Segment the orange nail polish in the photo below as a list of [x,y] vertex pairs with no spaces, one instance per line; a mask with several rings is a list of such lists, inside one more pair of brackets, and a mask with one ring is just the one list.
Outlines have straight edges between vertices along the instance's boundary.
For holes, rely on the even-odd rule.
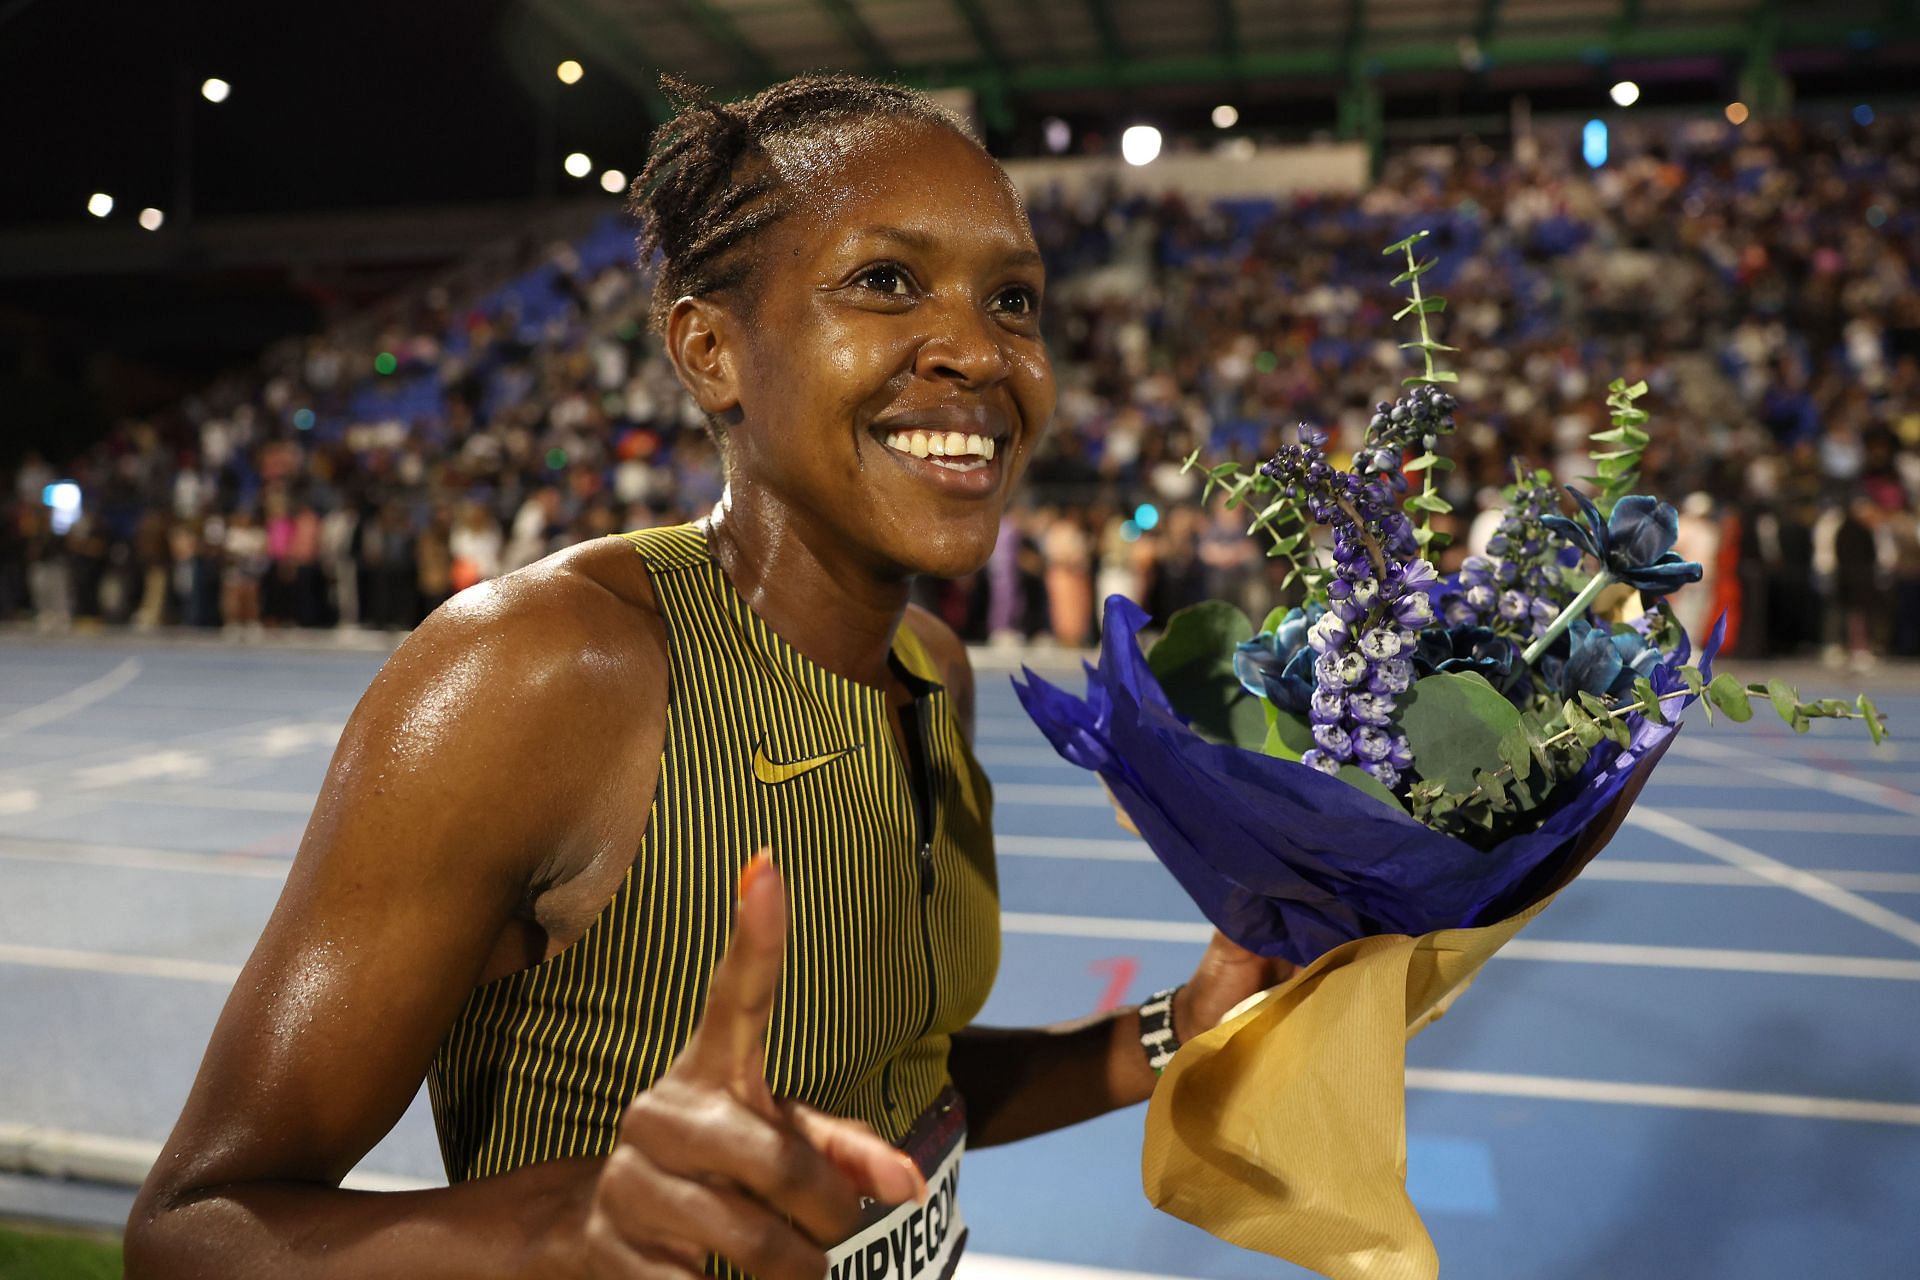
[[738,897],[743,899],[754,881],[765,868],[770,865],[770,859],[756,853],[742,870],[738,888]]

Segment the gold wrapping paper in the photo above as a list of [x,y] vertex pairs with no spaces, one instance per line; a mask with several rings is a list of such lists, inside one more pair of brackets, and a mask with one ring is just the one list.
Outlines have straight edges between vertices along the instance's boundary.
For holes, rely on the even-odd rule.
[[1405,1043],[1449,1004],[1486,961],[1552,900],[1490,926],[1357,939],[1327,953],[1252,1004],[1182,1047],[1157,1085],[1149,1107],[1143,1156],[1144,1189],[1154,1205],[1235,1244],[1297,1263],[1334,1280],[1434,1280],[1440,1269],[1434,1246],[1406,1192]]

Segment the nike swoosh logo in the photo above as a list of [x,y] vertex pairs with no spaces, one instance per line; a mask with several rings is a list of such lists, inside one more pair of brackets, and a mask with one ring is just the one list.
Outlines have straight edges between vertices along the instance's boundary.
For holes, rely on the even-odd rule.
[[789,762],[777,762],[767,756],[763,743],[756,743],[753,760],[753,769],[756,780],[762,784],[777,785],[791,780],[851,754],[860,749],[860,744],[822,755]]

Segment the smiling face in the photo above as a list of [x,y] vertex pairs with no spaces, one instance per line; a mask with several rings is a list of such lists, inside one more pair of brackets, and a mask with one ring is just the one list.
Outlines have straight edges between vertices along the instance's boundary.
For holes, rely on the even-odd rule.
[[757,237],[753,280],[723,298],[681,300],[668,318],[668,347],[703,408],[722,419],[732,504],[758,503],[757,515],[784,514],[832,537],[883,577],[919,572],[954,577],[980,568],[992,550],[1004,506],[1054,408],[1054,380],[1038,323],[1044,276],[1027,218],[1003,171],[974,144],[944,128],[916,121],[870,120],[772,145],[773,161],[792,197],[791,212]]

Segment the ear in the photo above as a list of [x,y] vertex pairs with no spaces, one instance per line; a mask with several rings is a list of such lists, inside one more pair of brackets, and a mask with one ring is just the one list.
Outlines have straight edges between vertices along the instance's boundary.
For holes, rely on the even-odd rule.
[[718,417],[739,408],[738,360],[733,341],[732,318],[722,307],[709,300],[685,295],[674,302],[665,323],[665,347],[679,378],[705,414]]

